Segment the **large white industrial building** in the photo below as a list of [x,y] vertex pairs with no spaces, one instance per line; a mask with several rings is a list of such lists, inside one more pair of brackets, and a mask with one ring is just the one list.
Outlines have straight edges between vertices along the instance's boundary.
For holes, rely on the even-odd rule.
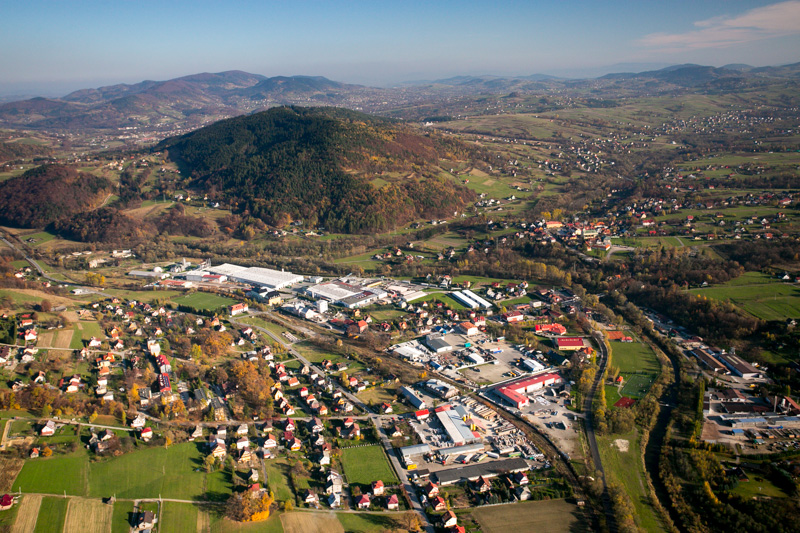
[[206,270],[212,273],[227,276],[230,280],[242,283],[278,290],[303,281],[303,276],[289,272],[257,267],[245,267],[226,263],[216,266],[210,266]]

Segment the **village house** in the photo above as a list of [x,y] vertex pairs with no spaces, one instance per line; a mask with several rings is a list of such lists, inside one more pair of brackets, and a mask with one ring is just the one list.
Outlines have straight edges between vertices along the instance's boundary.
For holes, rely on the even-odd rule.
[[452,510],[449,510],[443,514],[441,518],[441,523],[443,528],[449,528],[457,525],[457,517]]
[[393,494],[388,498],[387,503],[387,509],[390,510],[398,510],[399,508],[399,500],[397,495]]
[[430,500],[430,504],[434,511],[442,511],[446,509],[446,502],[442,497],[438,495],[431,499]]
[[40,436],[51,436],[55,434],[56,427],[55,426],[55,422],[49,419],[43,426],[40,431]]
[[370,500],[369,495],[365,494],[363,494],[358,501],[357,506],[360,509],[369,509],[370,505]]

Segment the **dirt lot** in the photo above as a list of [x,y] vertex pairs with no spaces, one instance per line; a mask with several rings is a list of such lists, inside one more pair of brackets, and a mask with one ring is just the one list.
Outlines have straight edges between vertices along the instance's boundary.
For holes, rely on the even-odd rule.
[[29,533],[34,531],[41,503],[42,497],[38,495],[25,495],[21,501],[16,520],[12,529],[12,533]]
[[472,516],[480,525],[483,533],[504,533],[508,531],[548,531],[548,533],[570,533],[578,531],[587,531],[583,523],[584,519],[582,512],[577,506],[564,500],[550,500],[548,501],[526,502],[510,505],[495,506],[482,508],[473,511]]
[[[576,459],[583,456],[583,451],[579,441],[580,421],[575,419],[576,415],[564,406],[563,400],[551,394],[537,396],[538,400],[532,400],[529,408],[526,408],[526,418],[540,431],[548,435],[557,445],[560,450],[568,454],[571,458]],[[553,410],[557,411],[555,415],[549,414]]]
[[62,349],[69,349],[74,334],[74,330],[70,329],[68,330],[58,331],[53,345],[55,348]]
[[300,513],[296,512],[281,515],[281,520],[285,533],[344,533],[344,528],[333,513],[310,513],[304,512]]
[[105,504],[100,500],[93,500],[77,498],[72,498],[70,501],[64,527],[64,533],[106,533],[111,530],[111,523],[113,506]]
[[4,494],[10,492],[13,483],[23,466],[24,462],[22,459],[7,457],[0,457],[0,493]]

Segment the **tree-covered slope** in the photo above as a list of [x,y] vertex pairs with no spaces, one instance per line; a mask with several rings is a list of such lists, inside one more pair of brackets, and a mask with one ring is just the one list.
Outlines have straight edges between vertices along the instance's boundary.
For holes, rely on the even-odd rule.
[[[240,211],[246,211],[272,225],[283,226],[297,219],[319,224],[332,231],[356,233],[389,229],[420,217],[441,217],[459,211],[474,197],[472,192],[448,179],[439,178],[436,163],[440,157],[466,157],[472,150],[462,143],[434,135],[422,135],[392,121],[338,108],[281,107],[257,114],[225,120],[184,136],[167,140],[156,146],[190,170],[194,186],[206,192],[222,195]],[[407,178],[386,180],[379,189],[369,181],[388,172],[393,176],[406,173]]]
[[61,218],[90,211],[98,207],[113,189],[113,185],[109,180],[86,173],[82,173],[71,167],[60,165],[44,165],[32,169],[19,176],[0,183],[0,223],[14,227],[43,227]]

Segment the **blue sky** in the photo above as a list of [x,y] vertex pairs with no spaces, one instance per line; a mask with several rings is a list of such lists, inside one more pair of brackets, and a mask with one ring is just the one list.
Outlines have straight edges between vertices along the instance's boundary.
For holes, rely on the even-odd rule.
[[133,0],[75,1],[0,0],[0,94],[19,93],[61,94],[72,89],[148,79],[160,80],[196,73],[238,69],[266,75],[321,75],[340,81],[378,85],[467,74],[519,75],[546,73],[577,76],[600,73],[605,67],[622,63],[661,64],[692,62],[719,66],[728,63],[747,63],[759,66],[800,62],[800,1],[776,2],[726,0],[662,1],[495,1],[332,1],[296,0],[274,1]]

